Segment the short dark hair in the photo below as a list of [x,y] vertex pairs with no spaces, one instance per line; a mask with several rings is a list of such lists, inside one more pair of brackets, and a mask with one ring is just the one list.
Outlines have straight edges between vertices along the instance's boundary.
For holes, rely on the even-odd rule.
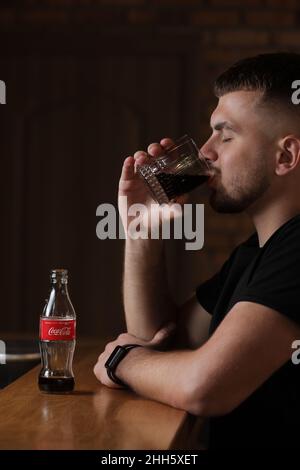
[[243,59],[237,62],[221,74],[215,81],[214,90],[215,94],[218,98],[230,92],[243,90],[246,91],[262,91],[262,100],[264,103],[271,102],[276,102],[287,107],[295,112],[297,107],[298,112],[300,105],[296,106],[292,103],[291,98],[293,91],[291,85],[294,80],[300,80],[300,54],[289,52],[278,52],[274,53],[267,53]]

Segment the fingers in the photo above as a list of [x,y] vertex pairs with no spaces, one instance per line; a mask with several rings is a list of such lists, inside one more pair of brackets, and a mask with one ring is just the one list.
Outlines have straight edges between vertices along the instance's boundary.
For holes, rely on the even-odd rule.
[[170,138],[164,138],[160,141],[160,145],[166,149],[174,145],[174,141]]
[[149,159],[149,155],[144,151],[138,151],[134,153],[134,159],[136,164],[140,165],[146,163]]
[[147,151],[147,152],[138,150],[140,151],[135,152],[134,157],[134,159],[140,163],[143,163],[149,156],[154,157],[158,157],[164,154],[165,150],[174,144],[173,140],[169,138],[164,138],[159,142],[161,143],[152,143],[148,146]]
[[163,147],[160,144],[156,143],[152,143],[147,147],[148,154],[154,157],[158,157],[162,155],[163,155],[164,151]]
[[174,144],[173,140],[169,138],[166,137],[161,140],[160,143],[153,143],[149,145],[147,150],[149,155],[156,157],[158,157],[164,154],[165,150]]
[[173,322],[169,322],[168,324],[164,326],[159,330],[156,333],[152,339],[150,343],[153,345],[159,343],[170,335],[176,328],[176,323]]
[[100,379],[100,373],[98,363],[98,361],[94,366],[93,370],[94,374],[97,378],[99,381]]
[[131,155],[124,160],[124,161],[121,174],[121,180],[126,181],[133,179],[134,175],[134,159]]

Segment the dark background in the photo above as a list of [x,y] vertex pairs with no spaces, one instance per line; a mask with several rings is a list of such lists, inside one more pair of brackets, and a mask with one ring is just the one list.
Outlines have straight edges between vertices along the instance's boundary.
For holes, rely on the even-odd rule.
[[[201,145],[209,135],[209,117],[216,103],[212,90],[213,80],[223,69],[239,58],[263,52],[278,50],[298,51],[300,46],[300,12],[297,0],[227,0],[184,0],[180,1],[114,0],[29,0],[25,1],[2,1],[0,8],[0,79],[7,83],[7,104],[0,107],[1,203],[2,226],[1,235],[1,300],[0,331],[37,332],[38,318],[48,291],[50,268],[61,267],[69,268],[71,297],[77,312],[80,336],[114,336],[124,328],[121,294],[123,240],[98,240],[96,236],[96,207],[103,202],[116,204],[118,180],[123,160],[126,156],[166,136],[177,137],[188,132]],[[178,303],[190,295],[197,284],[216,271],[235,245],[251,233],[252,227],[245,216],[217,215],[205,204],[205,247],[200,252],[184,251],[184,243],[176,241],[168,244],[170,286]],[[193,198],[207,204],[207,195],[203,189]]]

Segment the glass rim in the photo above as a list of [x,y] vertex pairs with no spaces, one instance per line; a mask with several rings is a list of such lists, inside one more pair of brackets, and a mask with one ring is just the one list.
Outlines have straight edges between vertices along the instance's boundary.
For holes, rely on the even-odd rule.
[[[196,143],[194,139],[187,134],[184,134],[183,136],[177,139],[176,140],[172,146],[166,149],[165,155],[163,155],[157,159],[162,158],[168,156],[169,152],[175,150],[182,145],[189,143],[193,146],[194,150],[196,150],[198,159],[199,160],[206,166],[208,170],[212,170],[208,160],[201,151],[199,147]],[[193,156],[195,156],[196,157],[197,156],[193,154]]]
[[174,150],[183,145],[190,142],[197,150],[199,150],[198,147],[193,138],[191,138],[188,134],[184,134],[184,135],[180,137],[174,141],[174,144],[167,148],[165,153],[168,154],[169,152]]

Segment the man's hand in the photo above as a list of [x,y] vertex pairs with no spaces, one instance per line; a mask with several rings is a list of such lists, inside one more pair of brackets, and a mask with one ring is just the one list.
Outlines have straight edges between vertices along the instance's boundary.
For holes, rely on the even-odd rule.
[[152,225],[158,221],[159,225],[164,219],[168,220],[174,217],[181,217],[182,213],[178,206],[184,204],[190,197],[186,194],[176,197],[176,204],[169,202],[171,210],[167,211],[163,211],[159,204],[156,203],[150,194],[147,185],[137,173],[137,167],[147,163],[151,163],[154,159],[164,155],[165,151],[175,143],[171,138],[164,138],[158,143],[153,143],[148,146],[147,152],[139,150],[132,156],[127,157],[124,161],[121,176],[119,182],[118,204],[119,212],[125,232],[127,231],[129,224],[136,216],[128,216],[128,208],[137,203],[143,205],[145,209],[144,216],[148,227],[150,217],[152,221]]
[[[111,380],[108,376],[106,371],[105,364],[107,360],[113,351],[118,345],[121,346],[128,344],[138,344],[146,348],[150,348],[159,350],[163,350],[168,342],[173,333],[175,332],[176,324],[172,322],[170,322],[157,331],[153,338],[151,340],[147,341],[142,340],[135,336],[128,333],[123,333],[118,336],[117,339],[111,342],[107,343],[104,351],[100,355],[94,368],[94,373],[99,381],[103,384],[109,387],[119,389],[123,388],[122,386],[117,384]],[[117,376],[117,370],[116,373]]]

